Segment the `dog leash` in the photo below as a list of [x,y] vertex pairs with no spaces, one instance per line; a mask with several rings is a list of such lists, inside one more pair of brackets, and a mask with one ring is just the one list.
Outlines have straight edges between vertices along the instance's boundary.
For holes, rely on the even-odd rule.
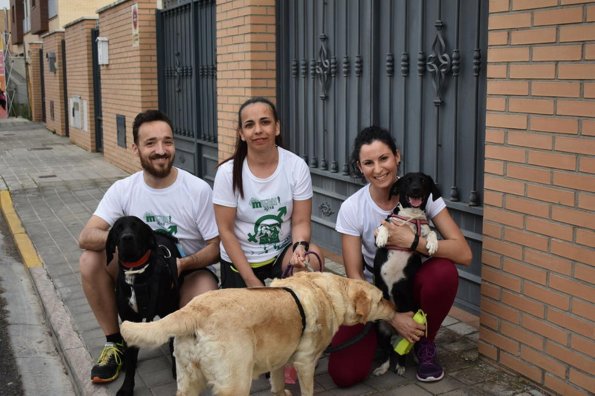
[[301,334],[303,335],[304,332],[306,327],[306,317],[304,309],[297,295],[296,294],[291,288],[287,287],[282,287],[282,289],[288,292],[293,298],[298,308],[301,317],[302,327]]
[[[359,342],[365,338],[375,324],[372,322],[368,322],[364,327],[360,333],[343,343],[335,346],[330,346],[325,349],[324,353],[331,353],[339,351],[349,347]],[[321,258],[316,252],[312,251],[306,251],[305,256],[311,255],[315,256],[320,264],[320,272],[324,272],[324,264]],[[282,279],[293,275],[294,265],[290,264],[282,274]],[[294,298],[298,302],[297,298],[294,294],[292,290],[287,288],[283,288],[290,292]],[[300,309],[300,313],[302,313],[301,303],[297,305]],[[308,264],[306,268],[310,267]]]
[[[324,353],[331,353],[339,351],[349,347],[359,342],[366,337],[369,332],[375,324],[372,322],[368,322],[364,327],[360,333],[343,343],[339,345],[334,346],[330,346],[325,349]],[[307,251],[304,256],[314,255],[320,264],[320,272],[324,272],[324,264],[321,258],[316,252],[312,251]],[[285,278],[293,275],[294,265],[290,264],[283,273],[281,278]],[[283,288],[290,292],[296,301],[297,302],[299,301],[291,289]],[[302,313],[302,309],[301,304],[297,304],[300,309],[300,313]],[[309,268],[308,262],[306,268]]]
[[291,288],[287,287],[275,287],[264,286],[260,287],[252,287],[248,288],[251,292],[255,292],[260,290],[262,291],[279,290],[283,290],[289,293],[292,297],[299,311],[301,318],[302,329],[301,330],[302,336],[304,332],[306,327],[306,314],[302,304],[297,295]]
[[[320,265],[320,272],[324,272],[324,263],[323,263],[321,258],[320,257],[316,252],[312,251],[307,251],[305,254],[306,258],[309,255],[314,255],[318,261]],[[282,274],[282,278],[286,278],[293,275],[295,265],[289,264],[285,270]],[[312,272],[311,268],[309,265],[309,260],[306,260],[306,269],[311,272]]]
[[324,353],[333,353],[347,348],[359,342],[365,338],[375,324],[374,322],[367,322],[361,332],[345,342],[335,346],[330,346],[325,349]]

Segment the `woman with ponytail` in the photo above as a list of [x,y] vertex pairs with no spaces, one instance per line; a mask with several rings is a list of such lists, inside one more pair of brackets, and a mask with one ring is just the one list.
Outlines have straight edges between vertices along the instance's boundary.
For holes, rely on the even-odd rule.
[[267,98],[257,97],[248,100],[242,104],[238,112],[238,126],[235,153],[219,165],[214,184],[214,197],[215,213],[221,239],[221,288],[262,286],[267,278],[281,277],[293,271],[305,270],[308,263],[314,271],[321,270],[324,258],[319,248],[311,242],[312,183],[309,168],[303,159],[282,147],[279,119],[274,105]]

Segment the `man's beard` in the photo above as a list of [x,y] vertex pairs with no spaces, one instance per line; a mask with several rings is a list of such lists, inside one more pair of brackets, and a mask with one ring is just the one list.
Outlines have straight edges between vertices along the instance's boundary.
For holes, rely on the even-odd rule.
[[151,162],[152,159],[156,159],[166,157],[168,156],[154,156],[151,158],[147,159],[143,156],[139,156],[142,168],[145,171],[154,177],[159,178],[163,178],[169,175],[175,158],[175,153],[169,159],[169,161],[165,167],[156,168]]

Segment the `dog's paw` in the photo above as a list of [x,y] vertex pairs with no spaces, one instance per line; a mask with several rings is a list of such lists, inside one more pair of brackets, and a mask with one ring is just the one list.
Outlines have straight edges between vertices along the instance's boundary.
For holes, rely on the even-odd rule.
[[438,241],[436,233],[432,230],[428,235],[426,239],[427,240],[426,247],[426,248],[431,256],[435,254],[438,250]]
[[385,246],[388,240],[389,234],[387,227],[381,226],[378,228],[378,232],[376,236],[376,246],[381,248]]
[[395,371],[398,375],[403,376],[404,376],[406,371],[406,367],[401,365],[397,363],[396,368],[395,366]]
[[384,374],[388,371],[390,364],[390,359],[387,359],[382,365],[375,369],[374,368],[373,375],[376,376],[380,376]]

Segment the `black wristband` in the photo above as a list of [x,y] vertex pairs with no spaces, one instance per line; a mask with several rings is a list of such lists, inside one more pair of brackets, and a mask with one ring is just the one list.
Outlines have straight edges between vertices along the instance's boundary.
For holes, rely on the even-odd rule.
[[297,241],[299,242],[295,242],[292,247],[292,251],[294,251],[298,248],[297,247],[301,245],[304,246],[305,251],[308,251],[309,249],[309,242],[305,241]]
[[416,251],[419,241],[419,234],[416,233],[414,237],[414,239],[410,247],[410,250],[415,251]]

